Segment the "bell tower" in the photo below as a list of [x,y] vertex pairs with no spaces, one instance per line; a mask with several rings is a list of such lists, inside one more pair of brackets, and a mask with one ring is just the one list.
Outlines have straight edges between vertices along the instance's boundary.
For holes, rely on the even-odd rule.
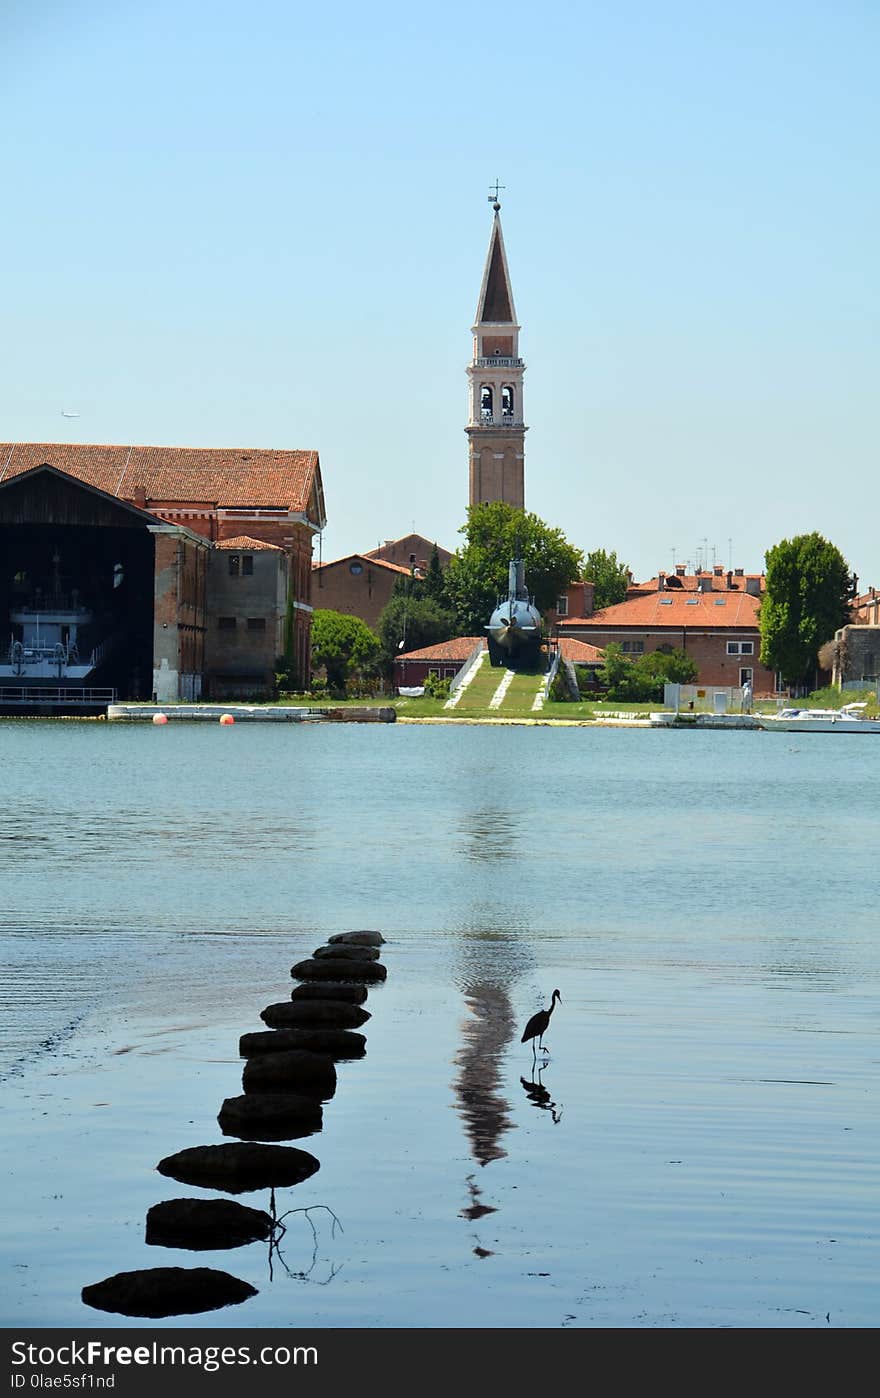
[[519,355],[519,334],[502,233],[498,195],[500,187],[496,182],[494,193],[488,195],[495,214],[473,328],[473,358],[467,368],[469,408],[467,434],[469,446],[469,505],[502,501],[524,509],[524,426],[522,386],[525,365]]

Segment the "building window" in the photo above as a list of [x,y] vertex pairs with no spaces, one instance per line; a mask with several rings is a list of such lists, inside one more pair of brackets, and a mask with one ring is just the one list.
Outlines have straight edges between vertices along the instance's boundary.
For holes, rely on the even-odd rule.
[[249,617],[247,620],[247,627],[248,631],[257,632],[263,632],[266,628],[266,619],[263,617]]
[[228,571],[230,576],[249,576],[253,575],[253,555],[249,554],[241,554],[231,553],[229,556]]
[[754,652],[754,642],[750,640],[745,640],[741,641],[727,641],[727,655],[732,656],[741,654],[744,655],[752,655]]
[[487,385],[482,385],[480,391],[480,412],[483,419],[491,419],[493,415],[493,391],[491,387]]
[[556,607],[558,617],[559,616],[568,616],[568,597],[564,595],[559,597],[558,596]]
[[627,653],[643,653],[645,646],[644,641],[640,640],[624,640],[621,645],[622,652]]
[[363,565],[358,562],[352,562],[349,567],[350,573],[354,576],[360,576],[363,572]]
[[435,666],[429,666],[428,673],[435,676],[440,677],[440,671],[439,667]]
[[236,630],[236,618],[233,616],[218,616],[218,629],[223,630]]
[[512,418],[514,413],[514,388],[510,385],[503,385],[501,390],[502,398],[502,414],[506,417]]
[[456,671],[454,667],[444,667],[443,676],[445,678],[451,679],[455,677]]

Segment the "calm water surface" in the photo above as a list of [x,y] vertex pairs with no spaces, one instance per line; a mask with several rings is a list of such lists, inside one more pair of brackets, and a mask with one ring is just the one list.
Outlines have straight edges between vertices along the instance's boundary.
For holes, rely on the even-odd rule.
[[[880,1321],[878,1057],[880,1053],[880,948],[875,869],[880,830],[880,741],[853,736],[489,727],[184,725],[161,728],[69,722],[0,723],[0,927],[4,975],[0,1047],[7,1174],[0,1273],[4,1325],[535,1327],[865,1327]],[[367,1057],[344,1064],[320,1134],[296,1143],[322,1162],[306,1184],[278,1192],[278,1212],[296,1208],[277,1256],[263,1244],[204,1254],[146,1246],[143,1216],[161,1198],[213,1196],[158,1175],[157,1160],[187,1146],[223,1141],[215,1116],[223,1099],[240,1092],[239,1034],[261,1027],[261,1008],[290,995],[289,967],[338,930],[382,928],[388,982],[368,995]],[[249,1302],[199,1316],[144,1323],[84,1307],[80,1288],[119,1271],[166,1265],[221,1267],[259,1288]],[[547,1037],[553,1056],[540,1074],[519,1034],[557,986],[563,995]],[[236,1198],[266,1208],[266,1191]]]

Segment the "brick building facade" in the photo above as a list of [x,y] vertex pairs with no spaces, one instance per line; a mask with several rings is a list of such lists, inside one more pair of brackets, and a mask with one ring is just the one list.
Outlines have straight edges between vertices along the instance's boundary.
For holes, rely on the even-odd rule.
[[762,575],[717,568],[686,574],[683,568],[632,586],[625,602],[592,612],[592,588],[580,582],[568,590],[565,601],[574,605],[557,611],[555,625],[559,635],[575,637],[604,649],[611,642],[620,644],[624,653],[634,659],[643,652],[667,648],[685,650],[698,668],[698,685],[740,687],[748,680],[755,694],[775,692],[775,674],[760,663],[760,637],[758,614],[763,586]]
[[400,579],[414,576],[411,568],[365,554],[352,554],[325,564],[313,564],[312,590],[313,604],[316,609],[326,609],[357,617],[375,631],[381,614],[391,597],[395,586]]
[[[113,539],[128,561],[107,559],[106,567],[116,567],[124,590],[140,589],[129,611],[150,641],[137,643],[138,659],[119,664],[111,677],[120,697],[149,698],[152,692],[162,703],[211,693],[212,685],[229,694],[239,681],[247,693],[268,692],[277,655],[288,646],[297,683],[309,683],[313,538],[326,524],[319,458],[317,452],[9,443],[0,445],[0,485],[16,524],[15,545],[24,551],[15,576],[46,576],[45,554],[52,551],[66,589],[81,592],[83,582],[100,596],[108,617],[115,587],[104,597],[104,584],[89,565],[89,539],[101,554]],[[229,558],[237,552],[249,558],[251,571],[240,576],[236,607],[230,604]],[[236,638],[220,636],[219,615],[234,619]],[[118,654],[132,650],[132,637],[117,636]]]

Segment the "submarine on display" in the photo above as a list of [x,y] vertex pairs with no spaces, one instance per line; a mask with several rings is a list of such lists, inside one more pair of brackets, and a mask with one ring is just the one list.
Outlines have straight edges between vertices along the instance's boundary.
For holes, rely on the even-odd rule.
[[506,665],[510,668],[532,668],[538,666],[541,646],[541,617],[525,587],[524,560],[514,558],[509,565],[508,596],[500,600],[487,625],[489,658],[492,666]]

